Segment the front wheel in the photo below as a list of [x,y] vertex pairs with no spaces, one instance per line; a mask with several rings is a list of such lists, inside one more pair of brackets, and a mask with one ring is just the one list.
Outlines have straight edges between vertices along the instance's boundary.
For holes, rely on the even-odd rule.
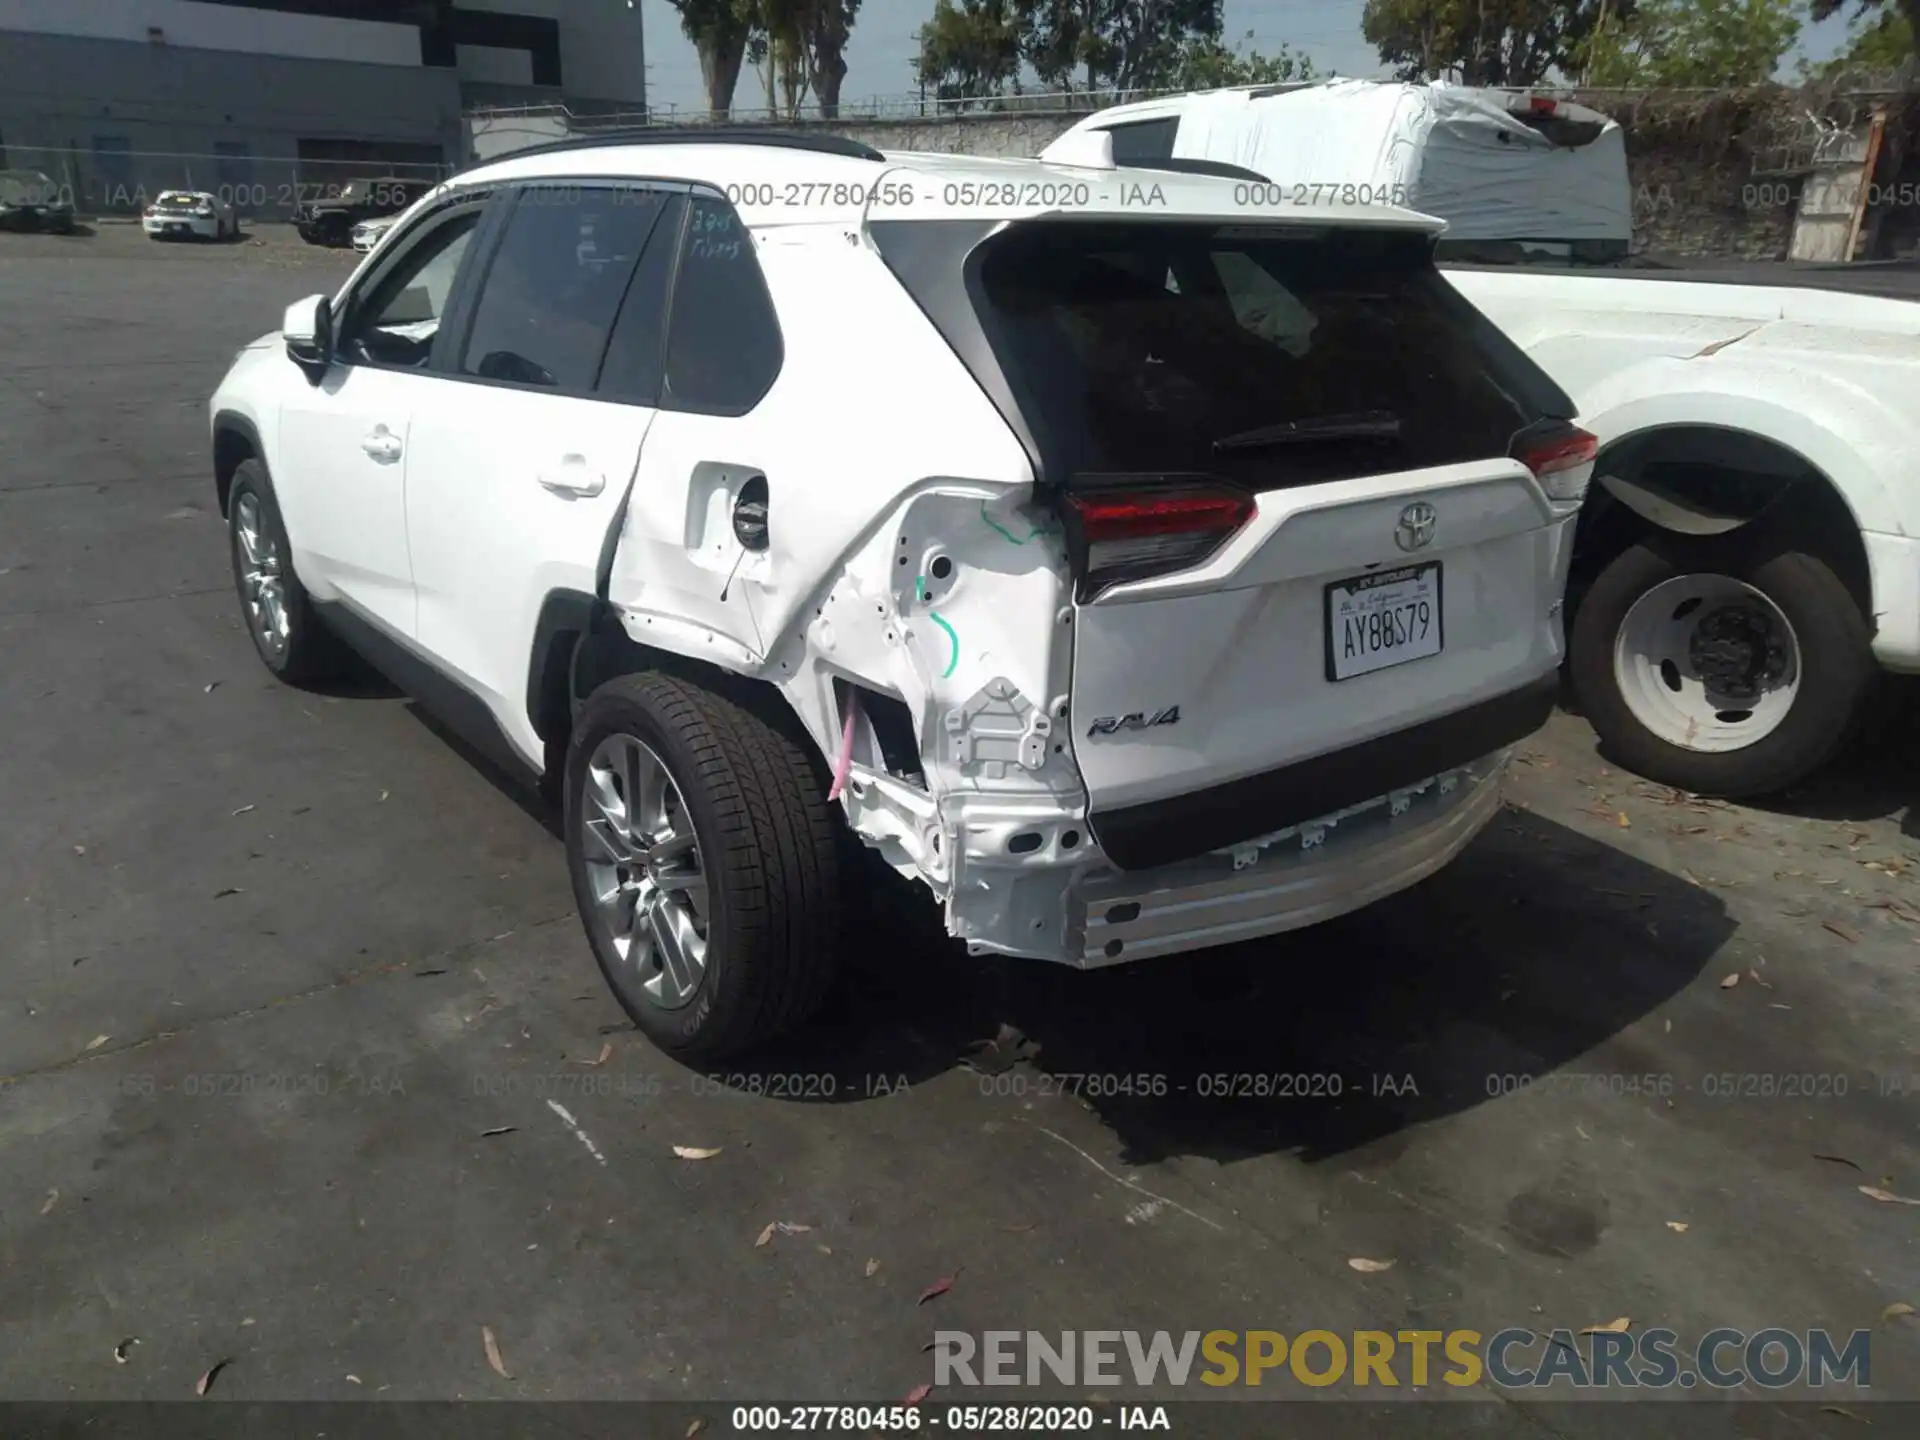
[[1629,548],[1607,565],[1583,600],[1570,639],[1570,670],[1580,704],[1603,742],[1625,766],[1647,778],[1700,794],[1741,799],[1785,790],[1820,769],[1857,729],[1877,680],[1870,630],[1857,602],[1826,560],[1807,552],[1753,545],[1738,534],[1704,540],[1660,534]]
[[260,460],[248,458],[235,469],[228,500],[231,562],[247,630],[261,659],[276,676],[292,683],[304,683],[336,674],[343,666],[346,652],[319,618],[291,562],[291,549],[272,485]]
[[735,701],[677,677],[647,672],[613,679],[594,692],[581,711],[569,743],[564,781],[568,859],[576,900],[596,959],[615,996],[640,1029],[665,1051],[684,1058],[722,1059],[751,1049],[802,1022],[816,1009],[830,983],[838,956],[842,908],[838,837],[815,760],[799,742]]

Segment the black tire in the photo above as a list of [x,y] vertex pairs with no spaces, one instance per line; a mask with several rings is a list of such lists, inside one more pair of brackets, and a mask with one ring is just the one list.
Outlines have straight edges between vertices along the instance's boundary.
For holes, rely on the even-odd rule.
[[[1621,552],[1600,574],[1581,602],[1570,639],[1569,669],[1580,707],[1608,750],[1625,767],[1649,779],[1695,793],[1731,799],[1777,794],[1820,770],[1853,735],[1870,710],[1878,679],[1868,623],[1856,599],[1824,559],[1792,548],[1783,539],[1752,539],[1738,533],[1704,538],[1658,534]],[[1776,728],[1744,748],[1714,753],[1690,750],[1659,737],[1636,718],[1623,695],[1614,665],[1617,636],[1631,606],[1653,587],[1676,576],[1701,573],[1727,575],[1763,592],[1790,622],[1798,643],[1799,683],[1792,706]]]
[[[690,1060],[716,1060],[742,1054],[801,1024],[817,1010],[834,980],[844,911],[838,826],[826,799],[817,757],[800,742],[733,700],[688,681],[658,672],[612,679],[592,693],[577,719],[568,747],[564,786],[567,854],[576,900],[597,963],[616,997],[637,1026],[665,1052]],[[686,1004],[668,1010],[643,989],[638,971],[621,960],[597,912],[584,852],[585,789],[590,758],[603,740],[618,733],[642,740],[665,765],[691,816],[708,888],[705,966]]]
[[[288,683],[303,684],[337,675],[348,664],[348,651],[314,611],[313,604],[294,570],[286,531],[266,468],[258,459],[248,458],[236,468],[228,496],[229,553],[243,621],[261,659],[271,672]],[[249,498],[257,505],[259,524],[279,555],[280,584],[287,624],[284,648],[274,649],[254,622],[240,530],[242,516]]]

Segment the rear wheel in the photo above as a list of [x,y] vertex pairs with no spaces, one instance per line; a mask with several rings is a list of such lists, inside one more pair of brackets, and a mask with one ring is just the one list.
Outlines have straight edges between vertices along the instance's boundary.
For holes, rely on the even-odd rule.
[[1779,792],[1806,778],[1829,761],[1863,720],[1877,677],[1869,628],[1857,602],[1827,562],[1810,553],[1750,541],[1737,534],[1709,539],[1659,535],[1629,548],[1608,565],[1583,599],[1571,639],[1570,669],[1581,706],[1601,738],[1626,767],[1654,780],[1698,793],[1736,798]]
[[616,997],[641,1030],[666,1051],[685,1058],[719,1059],[749,1050],[802,1022],[817,1008],[833,978],[843,911],[838,838],[814,759],[802,745],[740,704],[685,680],[648,672],[617,678],[594,692],[579,715],[569,744],[564,784],[569,865],[578,906],[597,961]]

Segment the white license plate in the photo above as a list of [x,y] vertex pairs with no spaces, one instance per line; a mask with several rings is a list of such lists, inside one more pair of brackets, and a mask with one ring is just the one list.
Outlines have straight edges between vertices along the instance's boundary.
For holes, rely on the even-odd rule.
[[1343,680],[1442,653],[1442,563],[1435,561],[1336,581],[1325,587],[1327,679],[1334,682]]

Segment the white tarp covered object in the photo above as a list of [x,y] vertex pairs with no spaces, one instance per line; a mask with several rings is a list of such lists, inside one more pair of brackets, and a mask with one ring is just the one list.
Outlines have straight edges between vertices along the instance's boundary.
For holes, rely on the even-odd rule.
[[[1337,81],[1274,94],[1235,90],[1188,96],[1173,147],[1175,157],[1212,159],[1244,166],[1281,185],[1372,185],[1382,198],[1446,219],[1448,240],[1530,239],[1628,241],[1632,232],[1631,195],[1622,130],[1607,119],[1594,140],[1577,146],[1557,144],[1515,116],[1504,93],[1446,85],[1361,81]],[[1560,102],[1559,111],[1598,121],[1603,117]]]

